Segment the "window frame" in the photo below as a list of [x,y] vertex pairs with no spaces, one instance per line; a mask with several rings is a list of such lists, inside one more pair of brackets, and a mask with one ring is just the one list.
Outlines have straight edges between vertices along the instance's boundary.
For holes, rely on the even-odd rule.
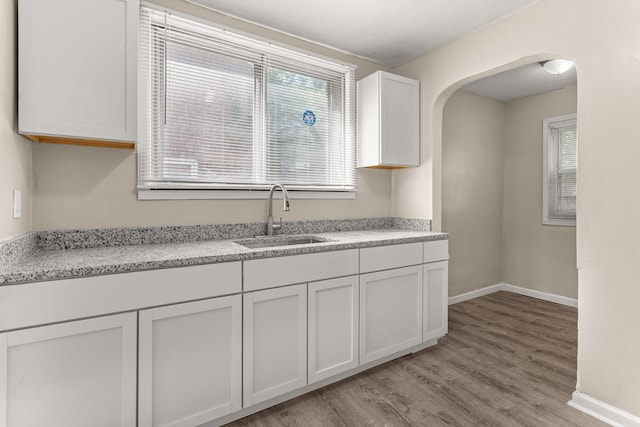
[[[349,180],[345,181],[345,188],[331,188],[331,181],[318,185],[284,183],[289,191],[290,197],[294,199],[355,199],[357,191],[356,142],[355,134],[356,118],[356,87],[355,83],[356,69],[355,65],[286,45],[234,29],[227,29],[213,22],[146,2],[141,2],[141,8],[163,12],[207,26],[215,31],[247,39],[251,43],[267,46],[271,49],[281,50],[293,57],[308,57],[308,66],[320,66],[326,64],[337,69],[345,69],[345,79],[352,79],[352,85],[341,84],[341,95],[343,99],[343,107],[341,114],[342,127],[338,132],[344,140],[341,144],[346,153],[351,153],[353,158],[351,169],[344,169],[345,177],[353,176],[353,188],[347,188]],[[141,147],[137,146],[137,191],[139,200],[167,200],[171,199],[188,200],[211,199],[267,199],[271,184],[233,184],[229,185],[212,183],[206,184],[201,189],[199,183],[194,182],[183,185],[152,187],[141,169]],[[154,118],[149,116],[150,97],[154,95],[153,89],[144,87],[139,94],[138,117],[144,124],[139,127],[139,140],[145,136],[140,130],[145,127],[151,127]],[[262,126],[265,119],[266,105],[262,115],[256,118],[255,126]],[[265,81],[257,81],[255,89],[262,97]],[[330,104],[335,94],[335,89],[331,89],[327,100]],[[150,58],[148,67],[152,67],[151,62],[158,59]],[[257,141],[254,135],[253,144],[265,141]],[[330,133],[336,134],[336,129],[331,128]],[[265,80],[267,73],[262,73]],[[262,103],[262,98],[255,101]],[[330,139],[328,147],[333,144]],[[321,188],[325,184],[329,188]],[[330,173],[328,168],[324,173]],[[262,150],[266,149],[263,143]],[[162,91],[161,96],[166,96]]]
[[[555,182],[557,182],[558,172],[549,172],[549,163],[550,149],[552,146],[557,154],[557,142],[555,146],[551,140],[551,127],[557,123],[570,121],[574,121],[576,126],[576,132],[578,131],[577,122],[577,113],[572,113],[543,119],[543,136],[542,140],[543,150],[543,159],[542,182],[543,192],[542,199],[542,224],[554,226],[576,226],[576,212],[569,214],[563,214],[553,207],[555,205],[550,201],[551,187],[550,173],[556,177]],[[576,164],[575,170],[576,178],[576,186],[577,182],[578,166],[576,157]],[[578,140],[576,134],[576,155],[578,151]],[[558,203],[557,191],[556,196],[555,207]]]

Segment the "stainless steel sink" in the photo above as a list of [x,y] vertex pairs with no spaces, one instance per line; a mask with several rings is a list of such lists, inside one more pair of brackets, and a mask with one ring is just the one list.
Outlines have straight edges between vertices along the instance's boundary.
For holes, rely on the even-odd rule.
[[266,248],[297,245],[316,244],[331,241],[328,239],[316,236],[300,235],[294,236],[259,236],[254,238],[238,240],[233,242],[250,249],[261,248]]

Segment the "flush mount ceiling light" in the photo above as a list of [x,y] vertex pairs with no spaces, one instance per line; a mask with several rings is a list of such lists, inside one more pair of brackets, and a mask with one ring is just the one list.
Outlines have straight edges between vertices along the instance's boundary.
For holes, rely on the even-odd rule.
[[548,72],[552,74],[558,75],[563,73],[567,71],[574,66],[574,62],[569,60],[561,59],[554,59],[552,60],[544,61],[540,62],[541,66]]

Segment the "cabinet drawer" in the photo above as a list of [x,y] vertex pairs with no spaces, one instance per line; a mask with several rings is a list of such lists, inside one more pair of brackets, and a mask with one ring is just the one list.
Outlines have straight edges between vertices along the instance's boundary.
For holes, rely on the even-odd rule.
[[243,270],[244,286],[244,291],[249,291],[269,288],[279,286],[301,283],[351,275],[358,273],[358,249],[340,251],[298,255],[245,261]]
[[360,250],[360,272],[363,273],[374,271],[385,270],[405,266],[422,264],[422,249],[422,243],[412,243],[406,244],[365,248]]
[[16,285],[0,286],[0,331],[131,310],[237,293],[241,292],[241,262],[230,262],[118,274]]
[[437,240],[437,241],[424,242],[423,261],[425,263],[427,263],[449,259],[448,246],[448,240]]

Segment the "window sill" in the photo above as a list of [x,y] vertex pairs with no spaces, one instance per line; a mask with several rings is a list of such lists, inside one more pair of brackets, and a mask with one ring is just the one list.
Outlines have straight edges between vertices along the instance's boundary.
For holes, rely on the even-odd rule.
[[543,218],[543,225],[556,226],[565,226],[576,227],[576,220],[574,219],[549,219],[545,218],[544,220]]
[[[269,196],[269,191],[248,191],[226,190],[138,190],[138,200],[252,200],[266,200]],[[356,191],[333,192],[309,191],[304,191],[288,190],[289,199],[356,199]],[[275,198],[282,198],[277,193]]]

